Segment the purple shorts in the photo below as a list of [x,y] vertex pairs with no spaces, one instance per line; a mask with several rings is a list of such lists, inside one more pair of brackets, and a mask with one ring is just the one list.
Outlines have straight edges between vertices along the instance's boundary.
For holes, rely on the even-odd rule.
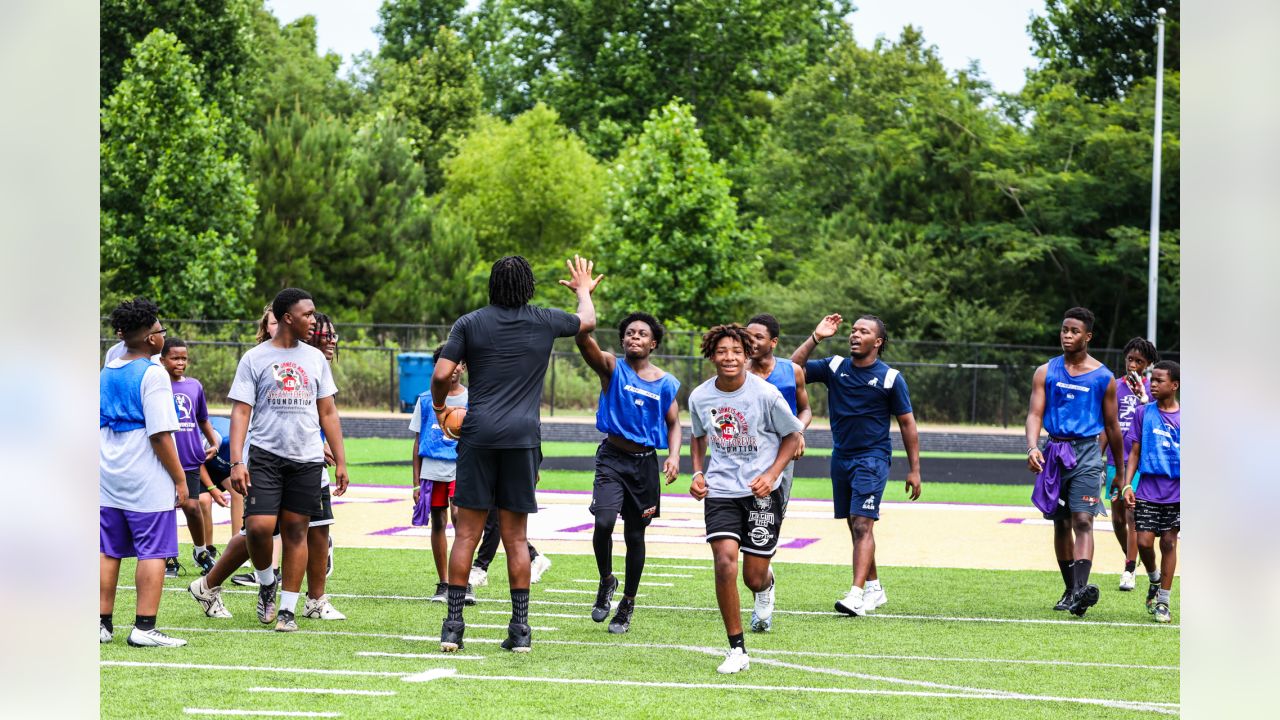
[[178,555],[177,522],[174,510],[155,512],[136,512],[114,508],[100,507],[100,553],[113,558],[135,557],[139,560],[171,558]]

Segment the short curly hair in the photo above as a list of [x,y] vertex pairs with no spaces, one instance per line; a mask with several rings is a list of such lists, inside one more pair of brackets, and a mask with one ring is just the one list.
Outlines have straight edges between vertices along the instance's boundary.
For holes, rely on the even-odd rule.
[[625,317],[619,322],[618,331],[619,341],[622,342],[625,338],[626,330],[629,325],[634,322],[639,321],[646,323],[649,327],[656,347],[660,346],[665,333],[664,327],[653,315],[643,312],[633,312]]
[[149,329],[157,321],[160,312],[157,305],[149,299],[142,297],[137,297],[132,300],[120,303],[112,312],[110,316],[110,322],[113,329],[123,337],[130,335],[141,329]]
[[725,325],[718,325],[711,328],[703,335],[701,349],[703,357],[709,359],[714,355],[715,349],[720,340],[726,337],[730,337],[737,340],[743,347],[744,353],[750,352],[751,344],[750,336],[744,327],[736,323]]

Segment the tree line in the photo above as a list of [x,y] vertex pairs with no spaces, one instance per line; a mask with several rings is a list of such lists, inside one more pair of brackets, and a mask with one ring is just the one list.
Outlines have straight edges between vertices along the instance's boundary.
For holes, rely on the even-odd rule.
[[104,0],[101,4],[101,296],[104,309],[133,294],[150,295],[174,318],[251,317],[282,286],[305,286],[339,322],[448,323],[486,300],[488,264],[503,254],[523,253],[536,267],[539,303],[566,304],[557,284],[566,256],[591,255],[607,277],[598,294],[605,320],[642,307],[677,328],[696,328],[769,309],[789,332],[804,332],[826,312],[877,312],[900,338],[1020,343],[1050,342],[1064,308],[1083,304],[1098,314],[1098,344],[1113,346],[1145,331],[1156,7],[1167,6],[1160,269],[1160,345],[1178,348],[1179,124],[1178,3],[1143,0],[1049,0],[1027,29],[1038,62],[1019,93],[994,92],[978,66],[949,73],[919,28],[863,47],[852,38],[859,17],[847,0],[594,2],[539,0],[387,0],[379,10],[381,44],[343,74],[341,57],[318,53],[314,17],[282,23],[258,0]]

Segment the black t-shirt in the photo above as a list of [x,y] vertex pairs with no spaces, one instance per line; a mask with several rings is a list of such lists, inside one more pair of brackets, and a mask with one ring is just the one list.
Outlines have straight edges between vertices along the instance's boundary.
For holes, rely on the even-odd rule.
[[461,441],[476,447],[507,448],[531,448],[540,446],[539,407],[553,343],[556,338],[577,335],[581,320],[575,315],[559,310],[528,305],[512,308],[490,305],[465,315],[454,324],[440,356],[451,361],[467,363],[470,405],[460,433]]

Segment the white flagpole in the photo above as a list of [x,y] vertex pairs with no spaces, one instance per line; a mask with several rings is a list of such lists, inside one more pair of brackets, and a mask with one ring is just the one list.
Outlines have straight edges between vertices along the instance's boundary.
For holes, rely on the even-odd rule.
[[1161,184],[1162,121],[1163,105],[1164,31],[1166,10],[1162,7],[1158,11],[1157,31],[1158,29],[1155,109],[1153,146],[1151,219],[1149,249],[1149,278],[1147,339],[1156,345],[1156,336],[1158,272],[1159,220]]

